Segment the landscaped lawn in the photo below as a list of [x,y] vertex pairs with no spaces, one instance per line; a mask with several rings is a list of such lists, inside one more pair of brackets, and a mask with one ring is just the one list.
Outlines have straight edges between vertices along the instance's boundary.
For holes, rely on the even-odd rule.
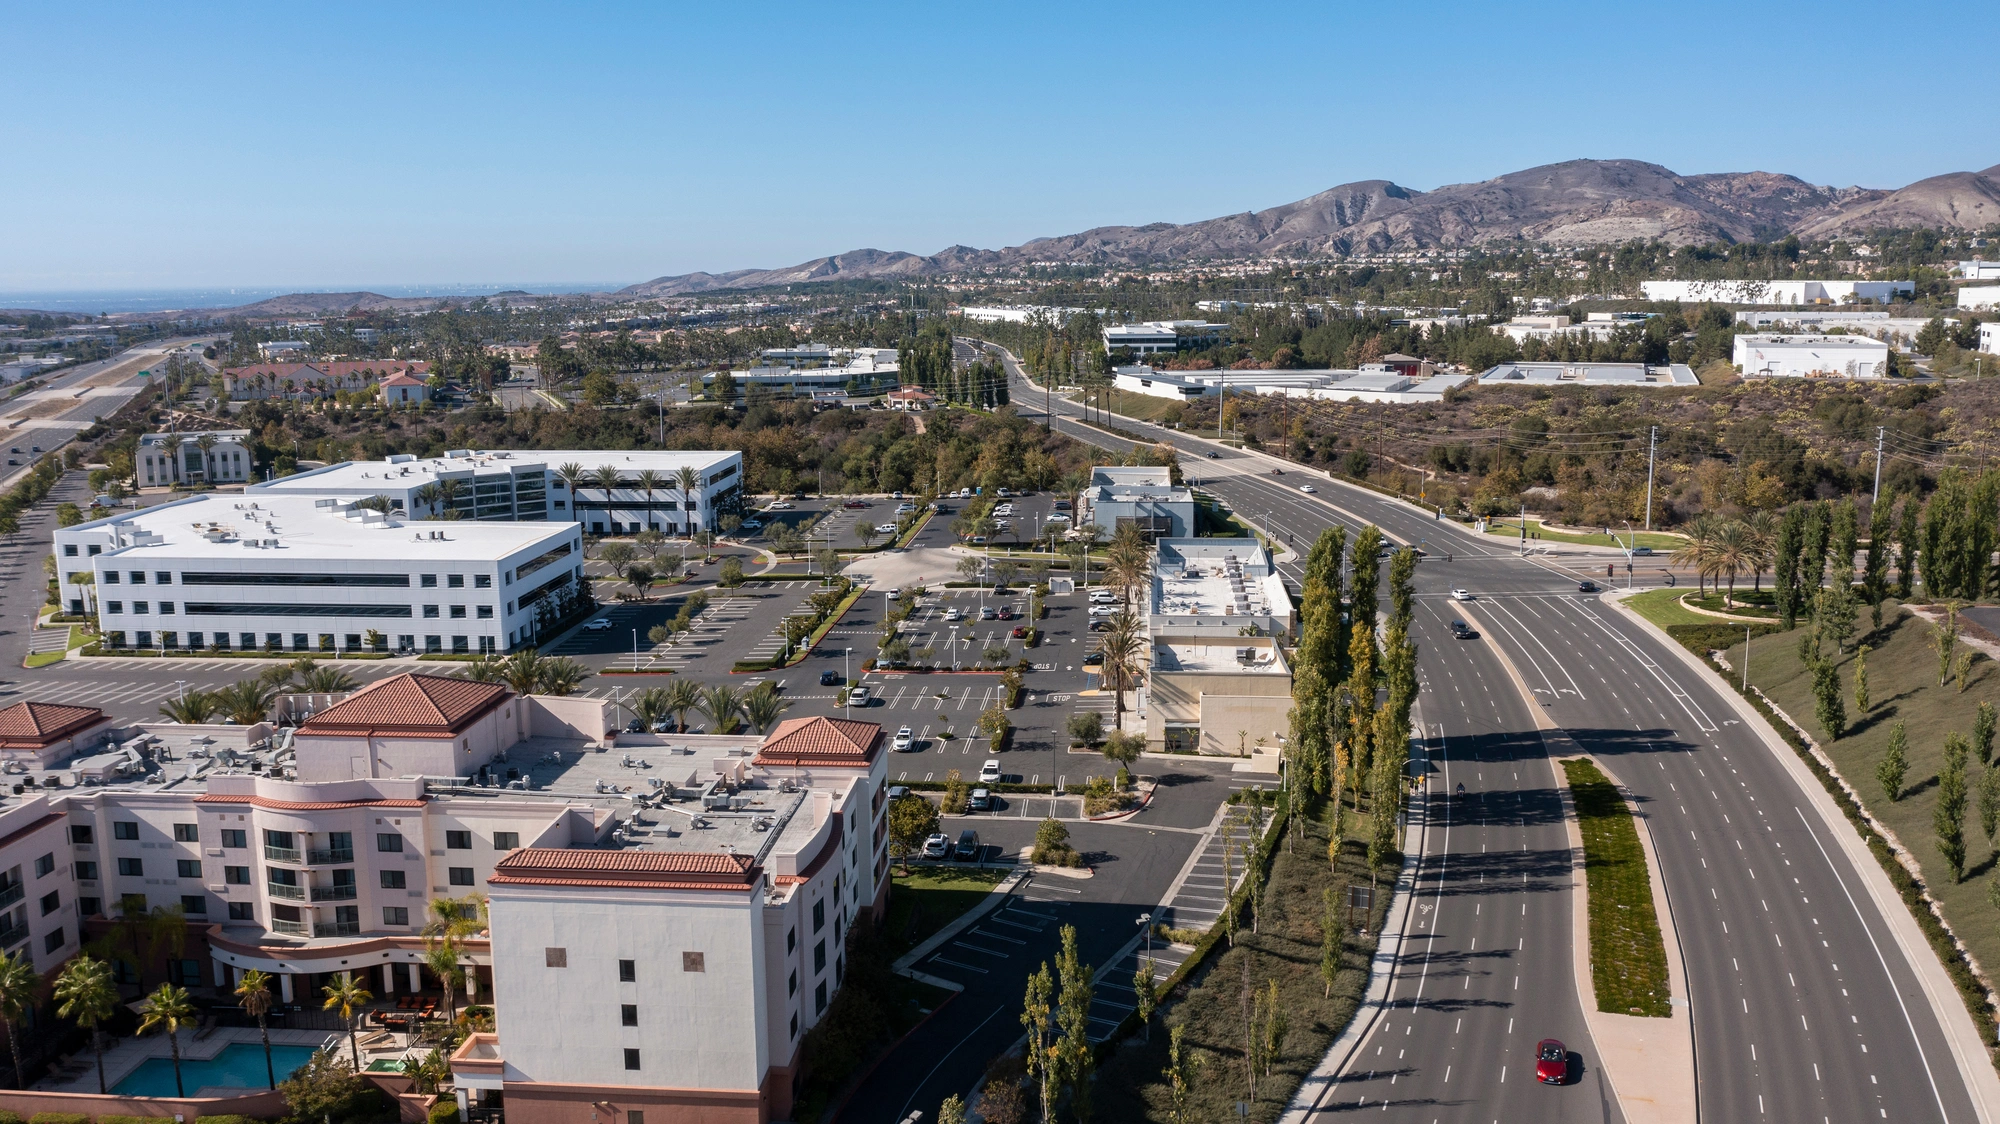
[[[1954,681],[1938,686],[1937,657],[1930,645],[1928,623],[1885,602],[1883,630],[1869,632],[1870,613],[1863,605],[1858,615],[1856,637],[1837,662],[1848,728],[1839,739],[1829,739],[1815,716],[1810,676],[1799,659],[1796,631],[1760,637],[1751,646],[1750,680],[1812,736],[1878,820],[1887,826],[1920,863],[1927,889],[1942,905],[1945,917],[1979,963],[1991,970],[2000,963],[2000,915],[1987,900],[1987,882],[1995,876],[2000,847],[1982,833],[1977,812],[1977,792],[1984,772],[2000,764],[1982,765],[1975,753],[1967,768],[1968,806],[1963,830],[1966,850],[1965,881],[1954,883],[1937,845],[1932,821],[1945,736],[1953,730],[1971,739],[1978,704],[1983,700],[2000,708],[2000,668],[1983,657],[1973,664],[1967,688],[1962,694]],[[1890,802],[1875,774],[1897,721],[1905,723],[1908,770],[1900,799]],[[1866,659],[1872,708],[1864,714],[1853,705],[1853,645],[1858,642],[1872,646]],[[1740,638],[1727,657],[1740,668]]]
[[912,864],[909,876],[902,875],[900,865],[891,862],[892,887],[882,932],[893,957],[913,948],[983,900],[1007,873],[1002,870]]
[[1598,1009],[1611,1013],[1671,1018],[1669,976],[1662,935],[1652,898],[1649,871],[1633,818],[1618,790],[1592,761],[1570,758],[1563,763],[1584,846],[1588,894],[1589,960]]
[[1762,620],[1776,620],[1775,594],[1769,590],[1756,590],[1740,589],[1726,602],[1725,592],[1715,592],[1702,597],[1692,593],[1685,594],[1686,604],[1709,611]]
[[1704,617],[1685,608],[1679,601],[1682,590],[1671,588],[1663,588],[1649,591],[1625,598],[1624,603],[1650,622],[1663,629],[1678,625],[1714,623],[1714,619]]
[[[1685,545],[1686,540],[1679,536],[1658,532],[1636,532],[1630,536],[1621,530],[1616,534],[1562,532],[1545,529],[1541,521],[1533,518],[1526,520],[1530,539],[1570,544],[1624,547],[1630,543],[1660,551],[1674,551]],[[1488,522],[1487,534],[1519,540],[1521,533],[1521,520],[1494,519]]]

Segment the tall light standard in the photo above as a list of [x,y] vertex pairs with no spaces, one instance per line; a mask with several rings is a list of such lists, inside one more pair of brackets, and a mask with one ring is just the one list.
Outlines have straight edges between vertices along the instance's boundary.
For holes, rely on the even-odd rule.
[[638,637],[636,628],[632,628],[633,650],[633,662],[632,667],[634,671],[637,671],[639,666],[639,658]]
[[[845,647],[843,651],[843,670],[842,683],[844,687],[851,686],[849,682],[851,647]],[[841,705],[845,706],[845,698],[843,694]]]

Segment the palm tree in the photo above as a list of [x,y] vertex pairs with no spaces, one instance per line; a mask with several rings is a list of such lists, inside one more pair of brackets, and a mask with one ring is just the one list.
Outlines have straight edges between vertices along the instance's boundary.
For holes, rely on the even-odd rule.
[[582,681],[594,674],[586,665],[568,657],[554,657],[543,661],[540,679],[537,684],[537,693],[557,697],[565,697],[573,693]]
[[173,722],[192,725],[206,723],[221,707],[214,695],[205,691],[195,690],[186,692],[177,698],[168,700],[159,706],[159,714]]
[[352,972],[342,972],[338,980],[322,989],[325,999],[322,1010],[338,1009],[348,1028],[354,1069],[358,1074],[360,1070],[355,1016],[373,999],[373,995],[357,981]]
[[459,950],[453,942],[441,941],[431,945],[424,953],[424,963],[438,979],[445,996],[448,1021],[456,1023],[455,993],[457,984],[463,980],[464,972],[459,963]]
[[1121,535],[1110,551],[1107,575],[1113,584],[1121,589],[1124,611],[1131,612],[1133,591],[1149,581],[1151,569],[1151,555],[1137,538]]
[[161,443],[166,454],[170,471],[168,483],[178,482],[181,470],[180,450],[185,442],[177,433],[169,436]]
[[73,1021],[90,1034],[96,1057],[101,1095],[107,1093],[103,1064],[103,1045],[96,1028],[111,1017],[117,1006],[119,997],[108,962],[93,958],[86,953],[69,962],[57,978],[53,994],[59,1003],[58,1014]]
[[194,442],[200,450],[204,476],[204,480],[212,480],[214,476],[213,466],[211,458],[212,449],[218,442],[218,438],[212,433],[204,432],[197,437]]
[[266,720],[278,693],[275,687],[256,678],[249,678],[218,690],[212,696],[219,710],[237,725],[252,725]]
[[1142,627],[1138,618],[1128,610],[1110,618],[1110,628],[1102,634],[1098,650],[1103,654],[1101,673],[1105,682],[1114,692],[1114,730],[1122,730],[1122,718],[1125,708],[1124,692],[1135,685],[1140,673],[1138,658],[1142,650]]
[[268,986],[269,976],[261,970],[251,969],[244,972],[235,990],[235,994],[241,998],[243,1011],[257,1020],[267,1064],[267,1081],[270,1088],[275,1090],[275,1076],[268,1034],[267,1016],[274,1003],[274,997]]
[[687,515],[688,510],[696,510],[691,505],[699,504],[700,473],[690,465],[683,465],[674,472],[674,482],[677,489],[681,494],[682,519],[691,535],[697,523],[696,517]]
[[518,695],[534,694],[541,681],[543,666],[548,661],[533,648],[526,648],[515,652],[502,661],[500,680]]
[[19,1043],[20,1020],[36,1006],[42,983],[41,978],[34,970],[25,950],[0,956],[0,1017],[6,1024],[17,1089],[26,1089]]
[[606,464],[598,467],[590,474],[589,481],[593,486],[603,491],[605,495],[605,507],[607,519],[607,525],[615,535],[616,524],[611,517],[615,514],[614,507],[613,494],[621,482],[621,471],[614,465]]
[[554,471],[557,478],[562,480],[570,495],[570,505],[576,522],[581,522],[582,512],[577,489],[587,477],[587,471],[578,463],[570,462],[560,466]]
[[644,469],[635,474],[635,485],[645,493],[646,513],[643,529],[652,530],[654,513],[653,496],[654,491],[662,490],[666,483],[666,477],[661,473],[652,469]]
[[1720,526],[1720,519],[1711,513],[1703,513],[1690,522],[1686,532],[1686,542],[1674,552],[1670,559],[1672,563],[1696,569],[1698,577],[1698,597],[1704,594],[1713,550],[1713,543]]
[[442,518],[446,520],[456,520],[462,516],[456,505],[456,500],[464,492],[464,484],[460,479],[446,478],[436,481],[438,503],[442,508]]
[[673,716],[678,732],[685,733],[687,729],[686,715],[701,706],[701,687],[694,680],[677,679],[667,686],[666,711]]
[[357,685],[356,680],[344,670],[336,667],[315,667],[301,677],[300,686],[303,692],[312,694],[345,692],[354,690]]
[[632,708],[634,713],[645,725],[648,730],[672,712],[669,703],[669,689],[662,687],[654,687],[643,690],[632,701]]
[[426,513],[425,518],[435,517],[440,499],[440,489],[435,481],[423,484],[412,492],[412,499],[413,503],[425,505]]
[[712,721],[711,733],[722,734],[730,732],[743,709],[744,703],[742,694],[737,688],[727,685],[714,685],[703,691],[700,708]]
[[767,733],[770,727],[789,706],[789,702],[780,698],[774,686],[767,682],[749,693],[742,701],[741,710],[753,730],[760,735]]
[[1714,573],[1719,577],[1726,576],[1728,583],[1728,592],[1725,597],[1725,606],[1733,606],[1734,582],[1738,574],[1752,565],[1756,554],[1753,537],[1744,524],[1738,521],[1730,521],[1721,527],[1712,542],[1710,553]]
[[1761,593],[1761,574],[1763,569],[1770,566],[1774,558],[1780,521],[1772,512],[1761,510],[1752,513],[1742,522],[1755,549],[1750,562],[1756,590]]
[[482,656],[478,659],[465,663],[458,673],[460,678],[481,683],[498,683],[502,681],[504,670],[504,662],[492,656]]
[[462,898],[432,898],[423,934],[426,942],[425,963],[439,979],[445,993],[447,1010],[451,1021],[456,1023],[455,988],[465,977],[460,962],[459,944],[464,938],[478,934],[485,925],[486,902],[475,893]]
[[143,1034],[156,1027],[164,1027],[168,1034],[176,1080],[177,1096],[185,1097],[178,1046],[178,1030],[195,1020],[196,1012],[186,989],[164,982],[148,999],[149,1006],[141,1021],[138,1033]]

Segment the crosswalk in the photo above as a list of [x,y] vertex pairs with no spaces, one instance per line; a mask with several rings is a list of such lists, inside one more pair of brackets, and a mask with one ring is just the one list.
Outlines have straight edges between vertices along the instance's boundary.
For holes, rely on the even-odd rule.
[[1226,812],[1220,826],[1206,841],[1198,857],[1170,899],[1163,904],[1157,919],[1170,927],[1205,931],[1219,919],[1230,892],[1241,883],[1245,869],[1244,855],[1252,845],[1255,830],[1250,810],[1239,806],[1225,806]]

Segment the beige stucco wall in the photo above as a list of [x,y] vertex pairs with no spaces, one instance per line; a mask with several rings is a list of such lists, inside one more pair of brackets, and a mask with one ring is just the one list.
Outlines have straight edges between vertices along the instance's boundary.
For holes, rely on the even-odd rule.
[[1157,751],[1164,748],[1166,725],[1199,724],[1201,728],[1200,752],[1237,756],[1240,730],[1244,747],[1254,748],[1260,735],[1271,746],[1288,730],[1292,683],[1290,675],[1263,673],[1158,673],[1153,677],[1147,705],[1147,749]]

